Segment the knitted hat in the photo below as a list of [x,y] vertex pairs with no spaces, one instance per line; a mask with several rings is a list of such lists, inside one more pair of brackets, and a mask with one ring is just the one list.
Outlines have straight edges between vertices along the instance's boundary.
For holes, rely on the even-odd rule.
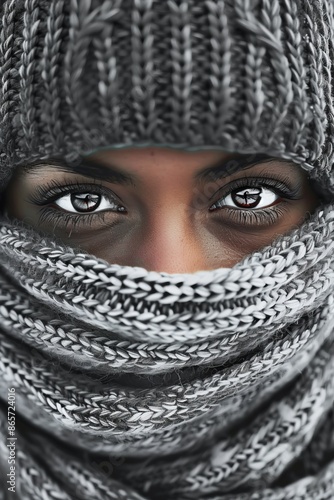
[[1,75],[0,184],[3,189],[16,165],[57,156],[69,162],[76,161],[96,148],[157,145],[193,150],[207,148],[215,148],[243,153],[263,152],[273,156],[290,159],[304,167],[326,189],[334,193],[333,162],[334,108],[332,94],[334,47],[334,3],[327,0],[164,0],[7,0],[2,2],[1,17],[0,71]]
[[[303,224],[246,257],[230,269],[218,269],[189,274],[170,274],[110,263],[60,242],[0,213],[0,472],[9,484],[0,484],[0,499],[15,491],[19,500],[203,500],[330,500],[334,498],[334,203],[322,202]],[[0,51],[1,62],[0,189],[4,189],[17,165],[53,157],[74,163],[98,148],[158,145],[186,149],[216,149],[244,153],[260,153],[290,159],[309,171],[317,186],[332,197],[334,190],[332,170],[333,105],[332,100],[334,1],[330,0],[9,0],[1,2]]]

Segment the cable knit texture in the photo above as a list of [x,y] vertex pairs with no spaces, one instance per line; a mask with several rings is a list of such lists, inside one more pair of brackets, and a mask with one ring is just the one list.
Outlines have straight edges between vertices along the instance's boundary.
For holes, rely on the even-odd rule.
[[334,51],[334,6],[331,0],[168,0],[164,1],[150,0],[8,0],[2,2],[0,46],[0,181],[3,188],[16,165],[53,157],[60,157],[74,163],[96,148],[156,144],[192,149],[215,147],[228,151],[259,152],[290,159],[301,165],[333,193],[334,183],[332,172],[333,156],[334,113],[332,82]]
[[[5,0],[0,6],[0,189],[4,191],[16,167],[53,157],[74,164],[97,148],[160,145],[191,150],[219,148],[242,153],[262,153],[291,160],[306,170],[323,195],[320,206],[300,225],[230,268],[187,274],[170,274],[111,264],[1,214],[0,219],[0,472],[8,474],[7,388],[16,389],[16,496],[21,500],[204,500],[329,500],[334,498],[334,272],[333,78],[334,3],[330,0],[103,0]],[[0,487],[0,500],[11,498],[4,480]]]
[[[34,425],[33,439],[25,433],[19,434],[17,445],[20,452],[18,481],[24,498],[43,498],[42,492],[47,488],[65,498],[91,498],[85,488],[85,481],[98,498],[128,498],[204,498],[274,498],[331,498],[334,493],[334,462],[325,463],[333,452],[331,420],[334,401],[334,296],[334,205],[320,209],[302,227],[246,258],[231,269],[172,275],[111,264],[39,236],[35,231],[2,220],[0,235],[1,283],[1,324],[0,393],[5,397],[9,383],[16,388],[17,406]],[[91,468],[97,452],[107,464],[111,457],[119,460],[114,474],[104,478],[99,467]],[[64,480],[66,494],[35,460],[47,448],[43,461],[60,483]],[[315,458],[310,450],[318,436],[322,437],[322,447]],[[58,443],[48,442],[45,431],[58,438]],[[296,474],[295,462],[301,461],[303,469]],[[84,449],[88,456],[83,463],[79,449]],[[5,439],[6,420],[0,426]],[[290,477],[293,485],[282,486]],[[66,448],[69,441],[77,450]]]

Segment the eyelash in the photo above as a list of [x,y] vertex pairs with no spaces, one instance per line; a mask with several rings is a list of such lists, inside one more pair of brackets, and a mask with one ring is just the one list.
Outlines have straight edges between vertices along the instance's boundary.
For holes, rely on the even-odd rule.
[[61,226],[66,229],[70,225],[74,229],[81,224],[86,224],[89,228],[93,223],[97,221],[104,225],[107,211],[101,211],[94,213],[82,215],[70,214],[44,205],[48,205],[63,196],[84,191],[88,191],[100,195],[104,195],[111,202],[117,202],[117,195],[111,196],[111,192],[102,184],[98,182],[92,183],[87,183],[73,182],[62,184],[55,180],[50,181],[43,186],[38,186],[35,193],[31,195],[28,201],[38,206],[42,207],[39,219],[39,225],[43,222],[50,222],[57,226],[59,222]]
[[[29,201],[34,204],[42,207],[39,220],[39,225],[43,222],[50,222],[56,225],[60,224],[63,228],[67,228],[70,224],[73,229],[82,223],[89,227],[96,221],[104,225],[107,211],[101,211],[94,213],[82,215],[71,214],[46,206],[63,196],[84,191],[93,193],[99,195],[104,195],[111,203],[117,203],[118,196],[111,196],[110,190],[100,183],[86,183],[74,182],[62,184],[53,179],[51,182],[37,188],[35,194],[31,195]],[[262,177],[244,177],[231,182],[216,192],[214,196],[220,193],[220,196],[211,206],[215,204],[235,190],[247,187],[264,187],[272,189],[275,193],[287,199],[294,200],[299,199],[300,189],[300,185],[295,186],[293,189],[286,187],[289,179],[278,175],[277,179]],[[278,206],[274,206],[263,209],[248,209],[234,208],[226,206],[225,208],[209,209],[211,212],[224,210],[228,217],[232,218],[237,224],[250,225],[267,225],[275,223],[278,219],[284,215],[284,210]]]
[[[256,176],[256,177],[246,176],[231,182],[218,191],[220,197],[213,204],[213,206],[232,192],[247,187],[262,187],[271,189],[279,196],[289,200],[297,200],[301,198],[301,191],[302,181],[292,188],[288,188],[289,178],[276,173],[277,179]],[[284,216],[286,210],[277,205],[266,208],[258,209],[246,209],[227,207],[217,209],[224,210],[228,219],[233,219],[236,224],[252,226],[256,225],[261,226],[274,224],[280,217]],[[216,209],[208,209],[213,212]]]

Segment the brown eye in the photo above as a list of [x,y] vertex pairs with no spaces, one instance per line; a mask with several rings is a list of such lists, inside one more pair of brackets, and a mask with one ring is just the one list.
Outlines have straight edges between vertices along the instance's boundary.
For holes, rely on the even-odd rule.
[[121,211],[125,211],[125,208],[106,196],[102,194],[98,194],[90,192],[72,192],[74,193],[67,194],[56,199],[54,202],[57,206],[70,213],[91,213],[95,211],[99,212],[104,210],[108,210],[120,212]]
[[241,188],[235,189],[212,206],[211,209],[227,207],[240,209],[265,208],[271,206],[281,197],[272,189],[264,187],[245,187]]
[[93,211],[98,208],[101,202],[101,196],[96,194],[88,193],[76,193],[71,195],[71,203],[74,209],[78,211],[85,212],[89,212]]
[[231,197],[234,203],[241,208],[255,208],[259,204],[261,200],[262,188],[248,188],[240,190],[235,190],[231,193]]

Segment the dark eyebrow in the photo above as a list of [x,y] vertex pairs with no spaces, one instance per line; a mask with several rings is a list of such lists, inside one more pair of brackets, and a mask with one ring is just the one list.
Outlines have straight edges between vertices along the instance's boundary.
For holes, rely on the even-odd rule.
[[23,171],[26,173],[34,173],[40,171],[41,168],[46,166],[60,171],[83,175],[84,176],[108,182],[135,186],[135,181],[137,177],[132,175],[127,174],[118,167],[108,164],[108,166],[102,164],[93,159],[83,158],[79,164],[73,164],[67,163],[62,159],[51,158],[47,160],[40,160],[23,166]]
[[[243,169],[250,168],[260,163],[266,163],[275,161],[275,158],[274,158],[262,153],[257,154],[235,154],[227,160],[221,160],[199,172],[195,177],[196,182],[202,182],[202,183],[223,178],[231,175]],[[291,163],[291,160],[277,159],[276,161]]]
[[[61,158],[51,158],[49,159],[36,161],[22,167],[25,173],[35,173],[45,166],[61,171],[77,174],[99,180],[114,183],[126,185],[136,186],[136,180],[139,180],[137,176],[128,174],[118,167],[108,163],[108,166],[90,158],[83,158],[80,163],[76,164],[67,163]],[[198,173],[194,177],[196,183],[203,183],[220,179],[233,174],[243,169],[249,168],[259,163],[267,163],[276,159],[265,154],[246,154],[232,153],[230,157],[226,160],[219,160]],[[292,163],[292,160],[278,159],[277,161],[288,163]]]

